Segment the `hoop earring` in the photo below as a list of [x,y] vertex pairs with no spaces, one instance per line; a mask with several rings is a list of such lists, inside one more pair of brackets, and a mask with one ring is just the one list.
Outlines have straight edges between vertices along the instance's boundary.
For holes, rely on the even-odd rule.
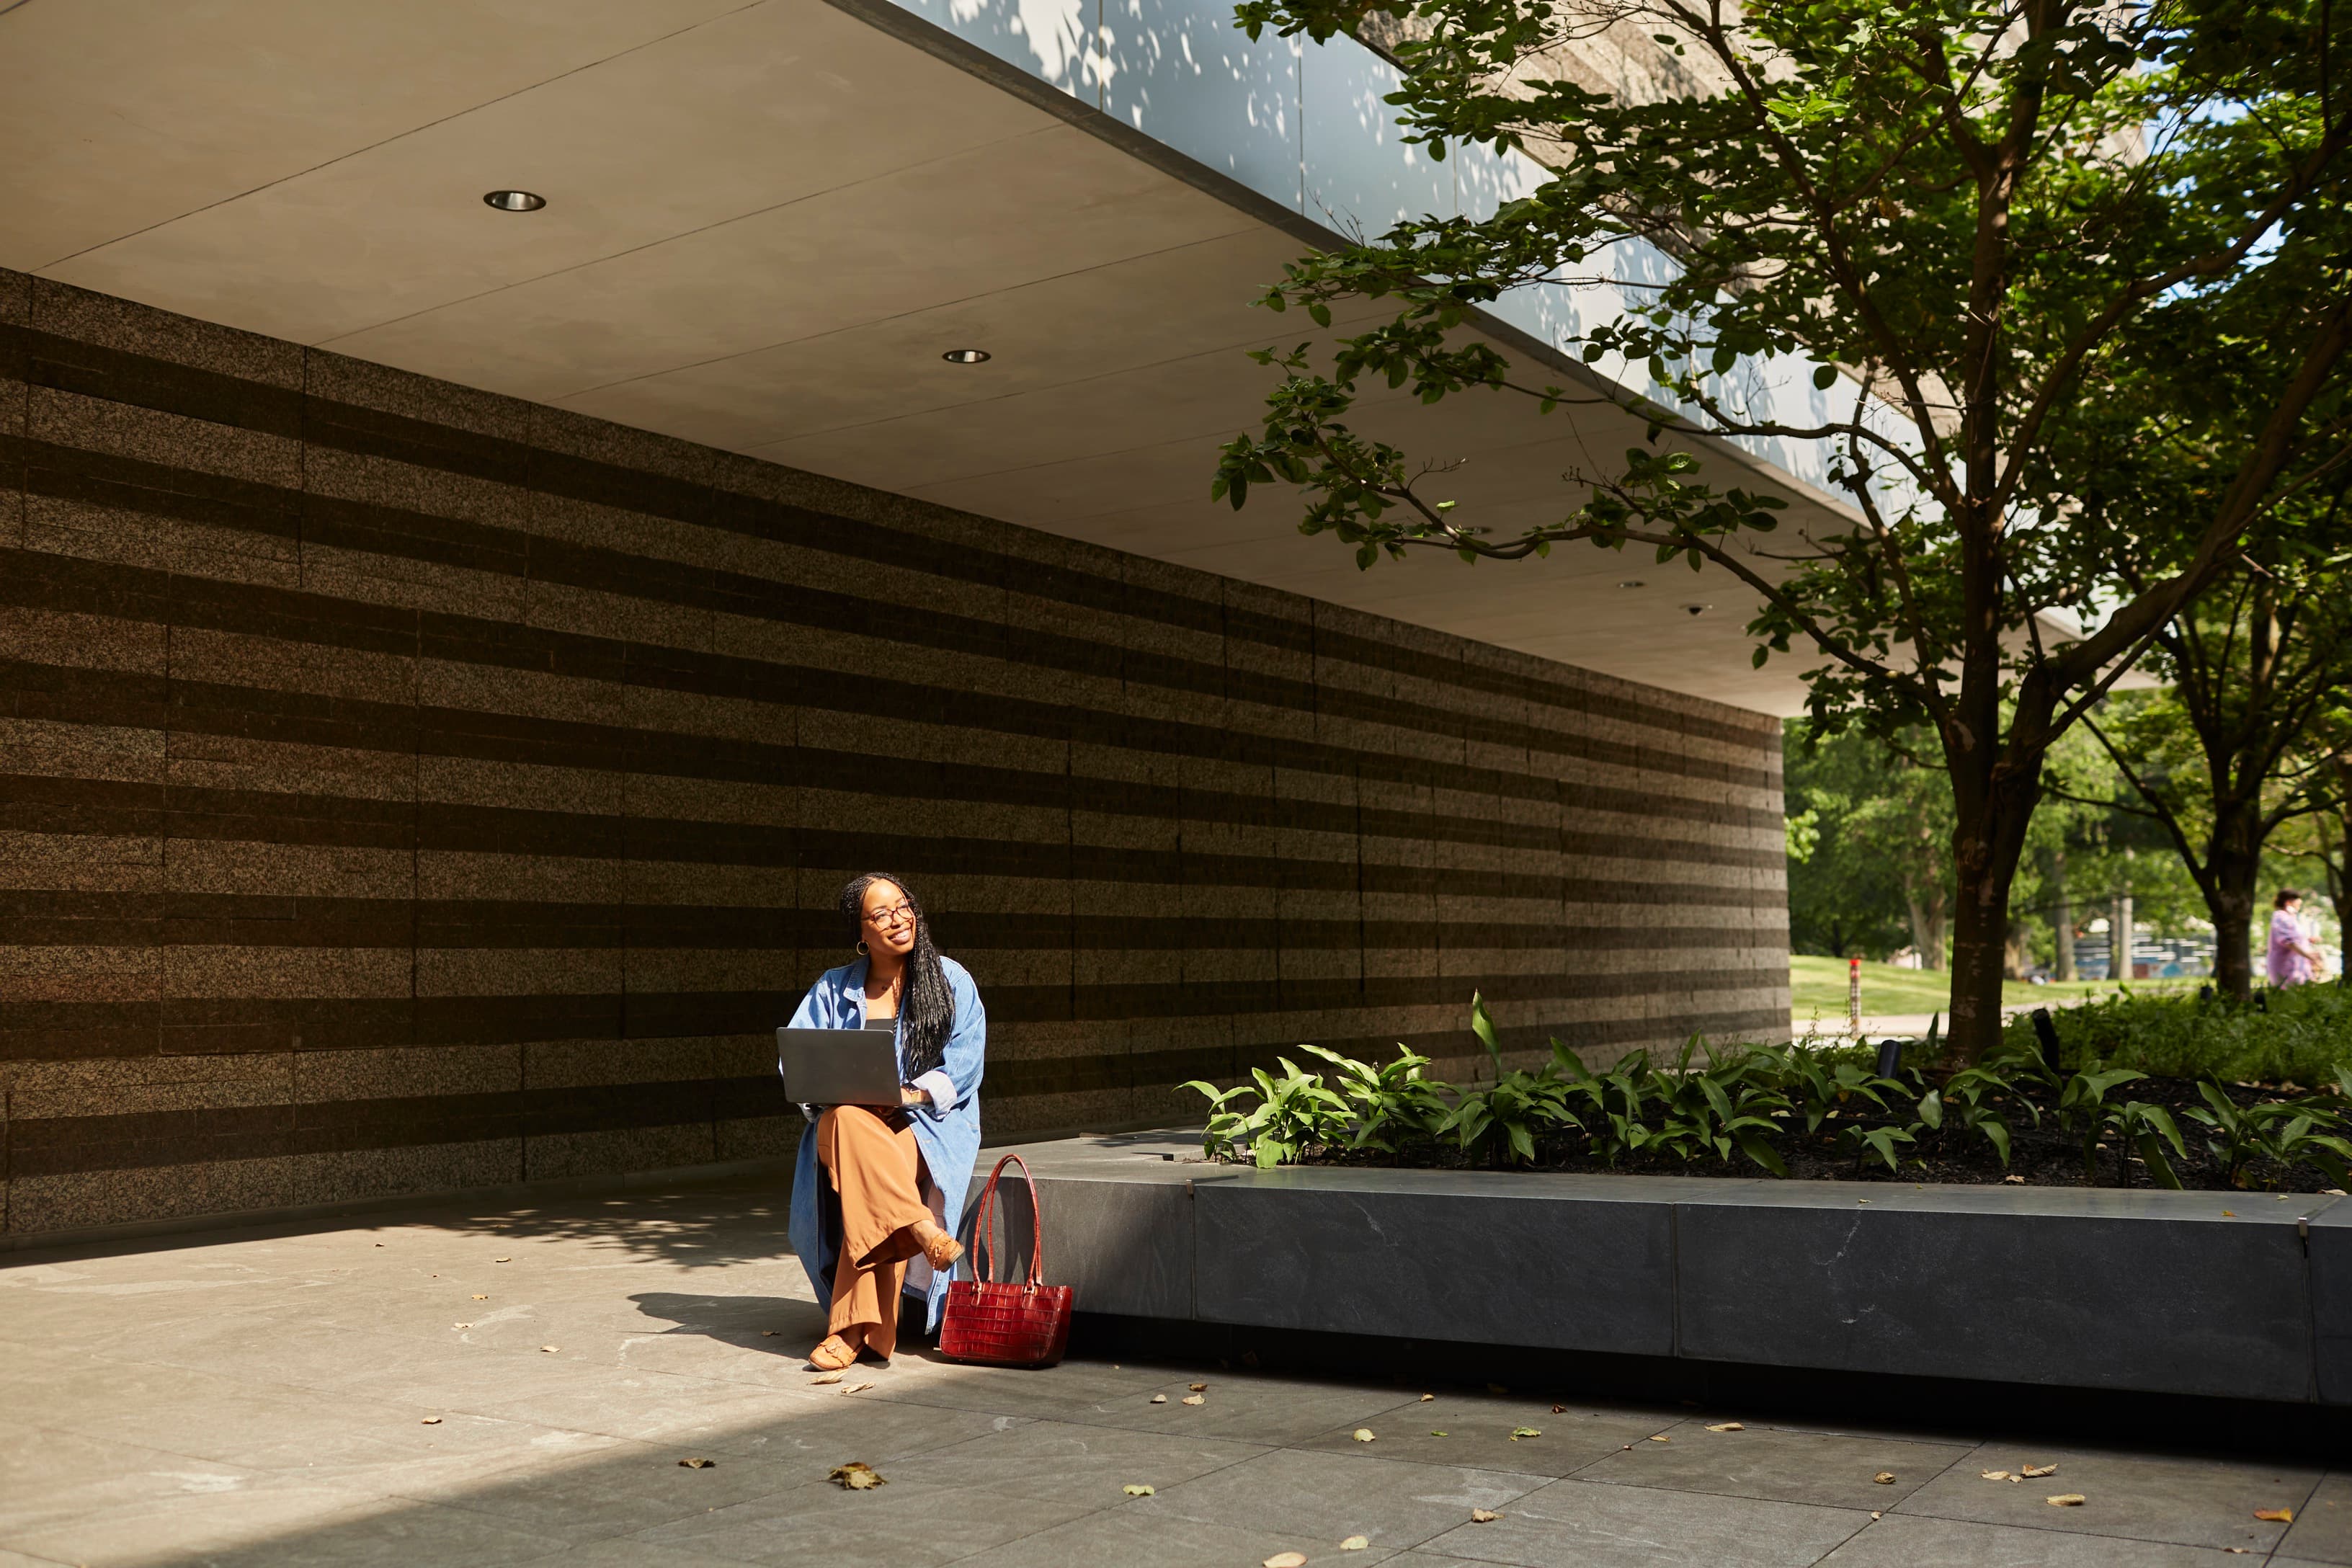
[[862,938],[855,945],[855,951],[861,956],[870,956],[867,943]]

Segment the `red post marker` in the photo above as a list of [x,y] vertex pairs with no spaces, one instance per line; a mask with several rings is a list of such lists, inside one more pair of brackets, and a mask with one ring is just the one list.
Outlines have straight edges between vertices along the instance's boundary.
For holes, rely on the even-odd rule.
[[1861,1032],[1861,987],[1860,959],[1857,955],[1849,960],[1849,1033],[1858,1037]]

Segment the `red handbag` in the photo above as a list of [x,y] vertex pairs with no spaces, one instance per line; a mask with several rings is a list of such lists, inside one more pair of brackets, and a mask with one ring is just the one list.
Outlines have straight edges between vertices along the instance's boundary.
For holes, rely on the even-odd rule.
[[938,1342],[940,1353],[957,1362],[1022,1367],[1046,1367],[1057,1363],[1065,1354],[1073,1309],[1072,1287],[1048,1286],[1042,1283],[1043,1221],[1034,1178],[1022,1157],[1010,1152],[1000,1160],[983,1189],[979,1208],[987,1231],[986,1247],[991,1272],[996,1271],[998,1257],[994,1226],[998,1182],[1007,1164],[1019,1164],[1030,1195],[1035,1228],[1026,1281],[951,1279]]

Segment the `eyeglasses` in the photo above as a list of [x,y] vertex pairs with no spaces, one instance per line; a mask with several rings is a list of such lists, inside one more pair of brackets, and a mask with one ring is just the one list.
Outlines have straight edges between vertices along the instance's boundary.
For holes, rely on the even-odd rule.
[[916,922],[916,913],[910,903],[902,902],[867,912],[863,918],[878,928],[887,928],[904,924],[910,925]]

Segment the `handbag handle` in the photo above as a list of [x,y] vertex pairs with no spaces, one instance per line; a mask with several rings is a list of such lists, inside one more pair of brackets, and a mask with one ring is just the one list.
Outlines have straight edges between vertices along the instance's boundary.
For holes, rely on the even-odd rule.
[[[1034,1180],[1024,1160],[1018,1153],[1008,1153],[1000,1159],[984,1186],[981,1201],[982,1220],[986,1229],[985,1246],[991,1273],[997,1272],[1001,1262],[995,1241],[995,1216],[999,1181],[1007,1164],[1018,1164],[1029,1191],[1033,1214],[1033,1251],[1029,1264],[1027,1283],[1032,1289],[1042,1285],[1043,1223]],[[975,1258],[975,1276],[978,1277],[978,1261]]]

